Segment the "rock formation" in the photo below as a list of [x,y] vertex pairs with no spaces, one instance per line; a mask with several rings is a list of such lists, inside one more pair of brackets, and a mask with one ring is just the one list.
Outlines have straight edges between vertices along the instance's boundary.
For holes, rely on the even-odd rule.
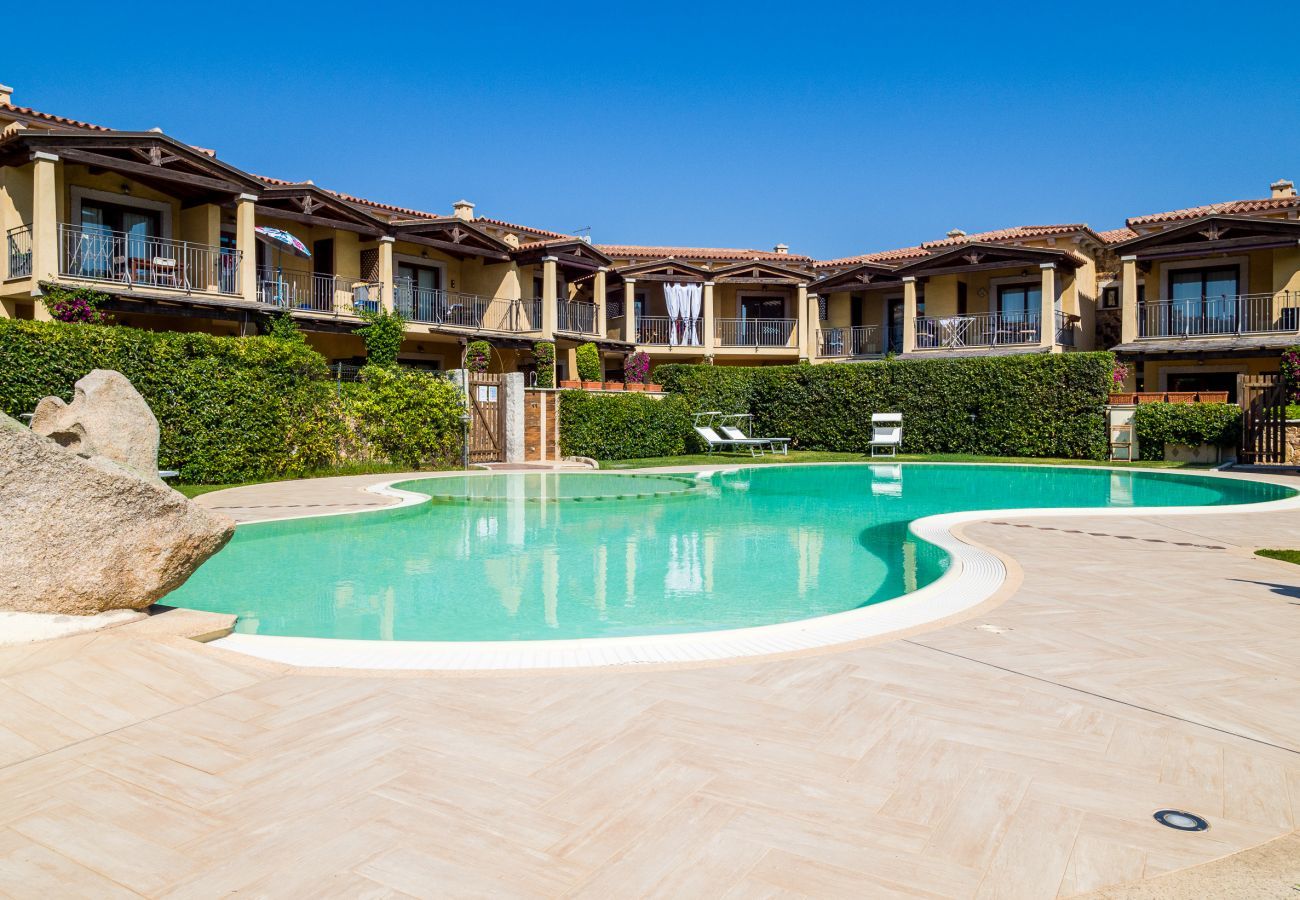
[[[0,414],[0,608],[27,612],[90,615],[113,609],[143,609],[182,584],[197,567],[224,546],[234,532],[233,521],[201,508],[160,482],[156,475],[157,424],[146,404],[147,423],[114,382],[119,378],[139,401],[130,383],[115,372],[92,373],[77,384],[77,396],[71,405],[45,406],[44,422],[57,421],[50,431],[67,441],[67,448]],[[110,408],[122,410],[123,426],[95,406],[100,396],[110,397]],[[142,450],[151,422],[154,448],[148,455]],[[83,455],[91,444],[100,455]]]
[[96,369],[75,383],[73,401],[67,405],[58,397],[46,397],[40,401],[32,417],[31,430],[82,456],[102,456],[134,471],[148,479],[158,481],[157,455],[160,433],[157,420],[147,403],[125,376],[116,371]]

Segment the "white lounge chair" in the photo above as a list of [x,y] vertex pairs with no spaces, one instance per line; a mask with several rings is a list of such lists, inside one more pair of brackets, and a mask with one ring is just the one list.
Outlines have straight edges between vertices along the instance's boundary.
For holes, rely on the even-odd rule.
[[743,447],[749,448],[752,456],[761,456],[764,448],[770,446],[769,441],[745,438],[723,437],[711,426],[713,418],[721,416],[719,412],[696,413],[693,429],[706,444],[707,451],[711,453],[716,449]]
[[[730,414],[722,417],[720,428],[723,434],[728,438],[740,441],[749,441],[753,440],[766,442],[770,451],[774,453],[779,449],[782,455],[788,455],[788,446],[790,439],[785,437],[769,438],[750,437],[740,427],[741,422],[752,419],[751,414]],[[728,424],[728,420],[733,420],[733,424]]]
[[872,417],[872,438],[870,444],[872,456],[895,456],[902,441],[902,413],[874,413]]

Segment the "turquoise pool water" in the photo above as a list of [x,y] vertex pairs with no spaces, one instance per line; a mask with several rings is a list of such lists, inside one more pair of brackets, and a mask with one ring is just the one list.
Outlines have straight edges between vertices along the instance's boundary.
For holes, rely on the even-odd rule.
[[759,466],[696,476],[585,473],[465,476],[407,481],[397,487],[430,495],[432,502],[393,510],[241,526],[229,544],[164,603],[239,615],[236,631],[260,634],[396,640],[527,640],[618,636],[736,628],[804,619],[888,600],[930,583],[946,570],[946,554],[907,535],[909,521],[939,512],[1014,507],[1104,507],[1237,504],[1279,499],[1293,493],[1281,486],[1191,475],[1040,466],[909,465]]

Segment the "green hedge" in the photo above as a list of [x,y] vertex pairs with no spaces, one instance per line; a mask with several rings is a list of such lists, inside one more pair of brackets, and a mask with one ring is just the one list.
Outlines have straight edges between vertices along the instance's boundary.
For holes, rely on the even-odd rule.
[[1069,353],[931,360],[890,360],[872,363],[750,367],[669,364],[657,367],[654,380],[685,400],[688,411],[750,412],[757,434],[788,437],[798,449],[868,453],[872,412],[901,412],[904,416],[904,451],[910,453],[962,453],[979,455],[1105,459],[1108,447],[1104,413],[1114,361],[1111,353]]
[[228,483],[307,473],[348,459],[371,458],[374,452],[394,461],[442,463],[458,458],[461,428],[459,391],[431,376],[390,377],[342,387],[329,379],[326,361],[303,341],[270,337],[218,337],[197,333],[153,332],[114,326],[0,320],[0,410],[13,417],[33,411],[40,398],[51,394],[70,401],[75,382],[97,367],[124,373],[149,404],[160,423],[159,466],[179,470],[181,480],[190,483]]
[[1139,405],[1134,412],[1134,422],[1141,460],[1163,460],[1165,443],[1228,446],[1234,445],[1240,436],[1241,412],[1238,406],[1225,403],[1152,403]]
[[639,393],[590,393],[579,391],[565,391],[560,394],[559,414],[561,453],[566,456],[582,456],[605,460],[670,456],[684,453],[691,422],[685,401],[680,397],[653,398]]

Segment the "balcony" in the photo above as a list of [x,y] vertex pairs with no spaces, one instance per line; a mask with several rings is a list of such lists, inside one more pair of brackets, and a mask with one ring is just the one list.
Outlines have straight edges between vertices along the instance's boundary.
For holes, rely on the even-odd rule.
[[703,318],[656,316],[639,316],[636,321],[636,343],[654,346],[680,346],[703,347]]
[[878,325],[866,326],[838,327],[818,330],[817,335],[816,355],[820,358],[883,356],[882,329]]
[[556,329],[563,332],[590,335],[597,335],[597,309],[595,303],[567,300],[558,300]]
[[260,302],[286,309],[334,315],[352,314],[359,309],[378,310],[380,303],[381,286],[377,283],[341,276],[284,269],[262,269],[257,272],[257,298]]
[[1138,307],[1138,338],[1148,339],[1295,333],[1300,334],[1300,292],[1283,291],[1276,293],[1214,296],[1176,299],[1141,303]]
[[541,329],[542,301],[537,299],[519,300],[486,297],[436,289],[415,287],[408,281],[397,281],[394,292],[394,307],[408,321],[424,324],[477,331],[489,331],[515,334],[537,331]]
[[32,229],[30,225],[24,225],[10,229],[6,234],[7,260],[7,278],[12,279],[30,277],[32,273]]
[[1041,343],[1040,315],[1031,313],[989,313],[943,317],[916,317],[916,350],[947,350],[978,349],[1011,346],[1033,346]]
[[717,320],[718,346],[723,347],[795,348],[794,338],[796,334],[797,320],[792,318],[724,318]]
[[232,295],[240,295],[239,272],[241,252],[208,245],[138,234],[64,224],[59,224],[59,274],[74,278],[115,283],[129,287],[164,288],[192,293],[196,291]]

